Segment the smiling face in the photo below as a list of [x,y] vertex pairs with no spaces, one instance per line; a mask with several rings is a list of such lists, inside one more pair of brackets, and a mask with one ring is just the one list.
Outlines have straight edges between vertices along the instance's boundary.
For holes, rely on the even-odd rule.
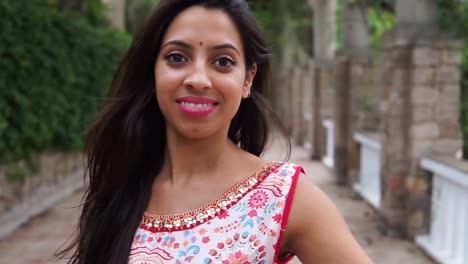
[[231,18],[221,10],[194,6],[183,11],[175,18],[168,28],[163,38],[155,67],[155,75],[157,100],[161,111],[164,116],[168,133],[174,133],[187,139],[202,139],[220,133],[227,135],[230,123],[239,108],[241,100],[248,97],[256,69],[255,64],[252,70],[247,70],[241,36]]

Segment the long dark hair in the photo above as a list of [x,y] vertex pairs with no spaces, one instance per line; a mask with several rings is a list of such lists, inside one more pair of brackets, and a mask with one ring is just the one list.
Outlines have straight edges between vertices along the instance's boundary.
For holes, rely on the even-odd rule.
[[164,34],[172,21],[183,10],[194,5],[222,10],[231,17],[240,32],[244,46],[247,71],[256,63],[257,72],[252,85],[251,97],[242,100],[239,110],[231,122],[228,137],[241,148],[257,156],[261,155],[267,144],[270,129],[268,120],[274,119],[275,123],[280,122],[270,109],[263,96],[268,85],[270,66],[269,62],[270,50],[244,0],[162,0],[157,7],[147,23],[134,40],[116,73],[106,102],[88,132],[86,141],[87,171],[89,178],[89,186],[86,192],[81,216],[75,240],[58,255],[64,256],[67,252],[74,252],[69,262],[82,264],[99,263],[123,264],[128,262],[130,248],[135,233],[150,199],[152,182],[161,169],[166,146],[165,123],[156,100],[154,68]]

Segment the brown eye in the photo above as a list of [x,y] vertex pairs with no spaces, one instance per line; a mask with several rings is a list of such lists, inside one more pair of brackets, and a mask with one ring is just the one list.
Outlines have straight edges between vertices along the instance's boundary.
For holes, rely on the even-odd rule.
[[215,61],[215,64],[218,66],[224,67],[228,67],[236,65],[236,62],[231,59],[227,57],[222,57],[224,58],[220,58]]
[[180,63],[185,62],[187,61],[185,57],[180,54],[170,54],[165,57],[167,61],[176,63]]

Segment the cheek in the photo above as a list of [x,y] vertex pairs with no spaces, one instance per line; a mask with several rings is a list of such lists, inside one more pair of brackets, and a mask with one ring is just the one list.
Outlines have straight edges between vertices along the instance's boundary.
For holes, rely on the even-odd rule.
[[229,98],[235,99],[239,99],[242,97],[242,93],[244,85],[244,80],[240,74],[239,75],[225,76],[223,76],[217,80],[218,87],[223,87],[223,92],[227,95],[229,95]]
[[169,91],[170,92],[177,88],[180,84],[180,79],[182,78],[182,74],[179,72],[172,70],[171,70],[166,67],[156,67],[155,72],[155,81],[156,93],[159,99],[160,96],[165,97],[171,96],[170,95]]

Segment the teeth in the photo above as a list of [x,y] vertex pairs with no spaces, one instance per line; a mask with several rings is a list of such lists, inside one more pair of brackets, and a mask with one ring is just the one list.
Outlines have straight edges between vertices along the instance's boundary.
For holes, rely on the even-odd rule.
[[186,107],[195,108],[206,108],[213,105],[214,104],[198,104],[186,102],[181,102],[181,105]]

